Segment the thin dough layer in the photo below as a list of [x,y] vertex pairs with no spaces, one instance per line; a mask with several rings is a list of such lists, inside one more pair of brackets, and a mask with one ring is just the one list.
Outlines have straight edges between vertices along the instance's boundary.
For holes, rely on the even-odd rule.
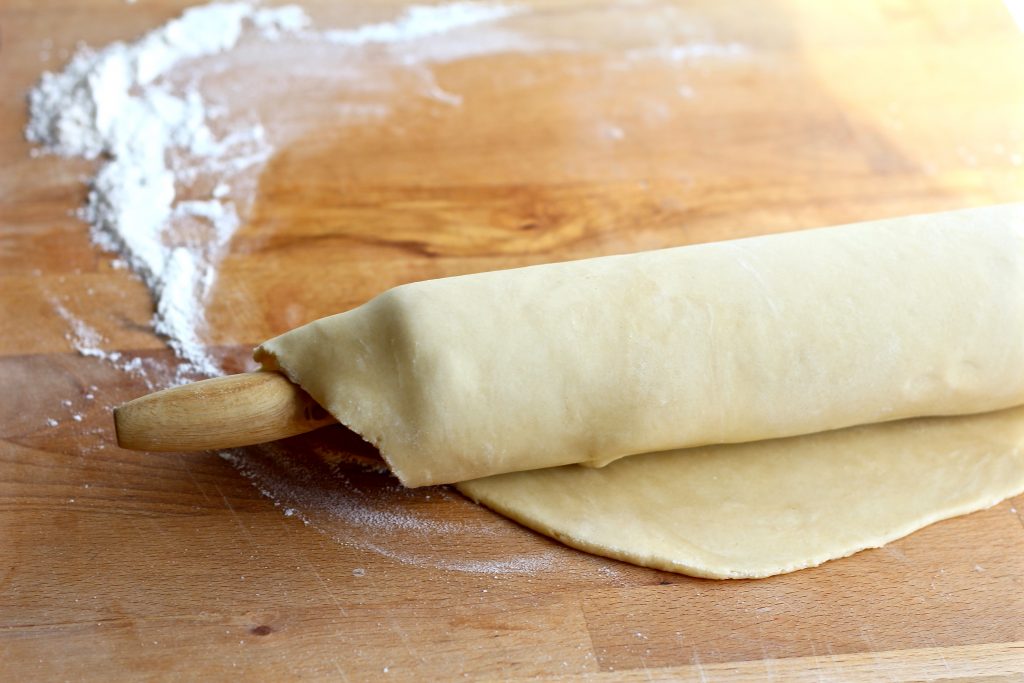
[[1024,406],[999,412],[959,417],[914,419],[769,441],[688,449],[626,458],[600,469],[574,466],[499,475],[458,484],[459,490],[473,499],[533,529],[582,550],[644,566],[707,578],[756,578],[794,571],[887,543],[934,522],[988,507],[1024,491]]

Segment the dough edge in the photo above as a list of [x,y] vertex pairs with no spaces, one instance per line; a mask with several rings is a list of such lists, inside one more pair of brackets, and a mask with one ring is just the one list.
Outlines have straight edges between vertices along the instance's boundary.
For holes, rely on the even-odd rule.
[[938,511],[932,516],[908,523],[906,527],[880,538],[878,542],[851,547],[848,551],[836,554],[823,553],[810,559],[783,564],[767,566],[760,570],[721,570],[709,565],[673,561],[652,555],[637,556],[624,549],[616,549],[555,529],[540,519],[503,504],[500,496],[490,496],[475,489],[471,482],[462,482],[454,485],[460,492],[471,500],[525,527],[577,550],[638,566],[705,579],[761,579],[819,566],[827,562],[851,556],[865,550],[880,548],[935,523],[994,507],[1003,501],[1024,492],[1023,484],[1014,493],[975,504],[967,504],[947,510]]

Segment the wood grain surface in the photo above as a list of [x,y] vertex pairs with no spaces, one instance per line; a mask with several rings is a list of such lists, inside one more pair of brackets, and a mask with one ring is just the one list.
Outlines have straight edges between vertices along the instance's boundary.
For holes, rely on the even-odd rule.
[[[0,680],[424,679],[765,680],[1024,680],[1024,499],[935,525],[891,545],[794,574],[756,581],[706,581],[644,569],[572,551],[475,506],[447,488],[405,491],[378,468],[374,452],[340,427],[228,454],[127,452],[115,447],[110,407],[148,391],[147,383],[177,362],[150,327],[153,303],[143,285],[90,243],[87,228],[71,214],[83,201],[90,162],[31,156],[23,135],[26,93],[44,69],[59,69],[78,40],[94,45],[136,37],[179,13],[185,3],[156,0],[129,5],[117,0],[6,0],[0,14],[0,377]],[[384,115],[346,123],[324,114],[366,94],[343,84],[267,102],[259,114],[289,132],[259,176],[253,203],[219,267],[219,281],[207,304],[208,340],[227,371],[246,370],[251,345],[302,322],[354,306],[391,285],[429,277],[1024,199],[1024,38],[1001,1],[805,0],[611,3],[569,0],[535,5],[522,19],[524,31],[586,37],[586,49],[509,50],[433,64],[427,74],[448,100],[394,90]],[[637,53],[637,43],[683,17],[728,50],[722,59]],[[318,26],[349,26],[395,17],[401,4],[308,2]],[[75,320],[86,322],[145,373],[128,373],[108,361],[74,353]]]

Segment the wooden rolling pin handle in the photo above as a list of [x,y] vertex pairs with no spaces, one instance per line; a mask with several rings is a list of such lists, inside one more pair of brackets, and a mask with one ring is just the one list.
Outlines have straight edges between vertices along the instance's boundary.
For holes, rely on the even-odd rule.
[[228,448],[267,442],[307,432],[336,421],[302,389],[276,372],[259,371],[206,380],[161,391],[131,401],[113,410],[118,445],[125,449],[160,451],[189,451]]

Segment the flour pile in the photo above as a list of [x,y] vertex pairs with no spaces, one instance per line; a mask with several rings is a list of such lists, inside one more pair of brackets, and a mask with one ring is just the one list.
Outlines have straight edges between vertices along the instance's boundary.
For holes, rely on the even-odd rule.
[[[200,79],[194,70],[181,86],[183,71],[203,59],[234,50],[247,35],[271,43],[287,38],[349,50],[371,45],[407,43],[511,16],[519,10],[501,5],[461,2],[435,6],[412,6],[395,20],[348,29],[312,31],[309,16],[297,4],[265,9],[240,2],[197,6],[132,43],[115,42],[98,51],[81,47],[61,73],[45,73],[29,95],[30,118],[25,135],[46,153],[101,160],[80,216],[90,224],[94,243],[119,255],[119,262],[139,275],[152,293],[155,305],[153,327],[185,362],[178,370],[177,379],[221,373],[204,345],[204,304],[216,277],[216,268],[243,214],[236,182],[244,174],[259,170],[274,150],[260,121],[228,121],[218,136],[210,125],[231,112],[209,105],[197,86]],[[450,103],[457,101],[426,78],[427,93]]]
[[[193,86],[177,92],[163,78],[180,63],[230,50],[239,42],[246,21],[271,36],[305,27],[307,19],[298,7],[256,10],[246,3],[199,6],[131,44],[116,42],[99,51],[81,48],[61,73],[46,73],[29,95],[30,118],[25,135],[48,152],[91,159],[103,158],[80,216],[90,224],[95,243],[118,254],[146,283],[155,298],[154,328],[188,364],[183,370],[213,375],[218,371],[199,340],[203,324],[202,302],[213,281],[216,258],[240,223],[234,203],[226,198],[231,175],[266,159],[271,151],[260,124],[250,124],[218,139],[208,125],[209,112],[202,96]],[[221,180],[206,199],[178,201],[179,185],[202,162],[220,169]],[[181,223],[193,223],[191,230],[179,230]]]

